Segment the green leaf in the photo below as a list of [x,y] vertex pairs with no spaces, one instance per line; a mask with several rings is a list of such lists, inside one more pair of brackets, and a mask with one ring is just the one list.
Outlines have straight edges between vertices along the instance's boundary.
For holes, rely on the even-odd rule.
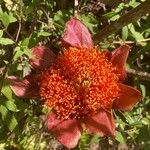
[[140,83],[140,88],[142,92],[143,97],[147,96],[146,95],[146,90],[145,85],[141,84]]
[[150,120],[147,118],[143,118],[142,121],[143,124],[146,125],[150,124]]
[[124,137],[121,132],[117,132],[116,135],[115,139],[119,142],[121,143],[125,143],[126,141]]
[[109,12],[103,15],[103,17],[106,17],[104,18],[109,19],[118,14],[115,12]]
[[28,56],[30,58],[34,57],[33,56],[33,54],[31,50],[32,49],[30,49],[26,47],[24,47],[24,54]]
[[60,23],[60,25],[64,25],[65,23],[64,18],[63,20],[64,16],[64,12],[63,11],[59,11],[55,14],[54,18],[54,22],[55,21]]
[[129,2],[129,6],[132,6],[134,8],[138,6],[139,4],[140,6],[140,3],[135,1],[136,0],[131,1]]
[[138,42],[145,39],[144,38],[143,35],[139,32],[136,31],[134,26],[132,25],[134,24],[129,24],[128,27],[129,31],[130,29],[131,35],[138,43],[139,44],[143,46],[147,45],[145,44],[147,43],[142,42]]
[[17,21],[18,20],[14,17],[13,13],[9,13],[9,15],[7,12],[3,12],[1,8],[0,11],[0,19],[5,27],[6,28],[7,28],[9,24]]
[[90,144],[94,144],[99,143],[100,139],[100,136],[98,135],[93,135],[93,137],[91,139]]
[[0,44],[3,45],[10,45],[14,44],[14,41],[8,38],[0,38]]
[[38,33],[38,36],[42,36],[46,37],[51,35],[51,33],[42,31]]
[[17,20],[13,15],[13,13],[9,13],[9,23],[12,23],[17,21]]
[[134,123],[135,122],[133,116],[132,118],[129,112],[125,112],[127,113],[124,113],[124,115],[126,119],[130,125]]
[[71,12],[69,12],[66,10],[61,11],[63,10],[59,11],[61,10],[58,11],[55,13],[53,21],[55,21],[53,23],[55,27],[61,30],[64,29],[65,24],[68,19],[70,18]]
[[19,57],[23,55],[24,53],[19,46],[17,46],[14,51],[15,53],[14,57],[13,58],[15,62]]
[[6,12],[2,13],[4,12],[0,12],[0,19],[5,27],[6,29],[8,27],[9,23],[9,17],[7,13]]
[[0,30],[0,39],[3,35],[3,30]]
[[128,27],[128,28],[132,34],[132,37],[134,37],[136,41],[141,40],[143,40],[145,38],[141,35],[143,34],[141,34],[135,30],[135,26],[134,28],[133,24],[129,24]]
[[26,38],[22,40],[21,45],[24,46],[28,46],[29,42],[30,39],[28,38]]
[[11,111],[16,112],[17,110],[17,108],[15,104],[12,100],[6,100],[4,103],[8,110],[9,109]]
[[14,115],[10,115],[10,119],[8,124],[7,125],[10,131],[12,132],[18,124],[16,117]]
[[149,28],[145,30],[143,31],[146,32],[150,33],[150,28]]
[[128,27],[126,26],[122,28],[122,40],[125,41],[127,40],[128,36]]
[[120,18],[120,15],[118,14],[116,15],[111,18],[110,17],[110,21],[115,21]]
[[8,100],[12,100],[13,99],[12,96],[12,91],[8,84],[6,83],[4,83],[4,85],[2,89],[2,92],[4,95]]
[[0,106],[0,111],[2,118],[2,120],[6,120],[4,119],[6,118],[8,113],[9,113],[7,108],[5,106],[1,105]]
[[2,89],[2,92],[7,99],[8,100],[4,99],[1,103],[9,110],[15,112],[17,111],[17,106],[15,104],[15,99],[14,101],[11,89],[7,83],[4,83],[4,85]]
[[85,14],[81,15],[81,19],[79,20],[83,20],[82,21],[86,26],[87,27],[89,28],[92,33],[95,33],[95,30],[94,30],[97,26],[97,21],[94,16],[93,14],[83,15]]
[[14,130],[18,123],[14,115],[15,114],[10,113],[6,107],[2,105],[0,107],[0,111],[2,118],[2,119],[7,126],[10,131],[12,132]]

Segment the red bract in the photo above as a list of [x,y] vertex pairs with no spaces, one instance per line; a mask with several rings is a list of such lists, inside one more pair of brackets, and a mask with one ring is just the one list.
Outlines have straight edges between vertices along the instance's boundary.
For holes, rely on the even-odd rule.
[[85,129],[88,133],[101,135],[114,136],[115,132],[115,123],[111,109],[119,109],[124,111],[129,110],[140,100],[142,99],[141,93],[134,88],[123,84],[122,82],[126,75],[125,66],[130,47],[126,45],[123,45],[108,55],[108,52],[101,52],[94,48],[90,33],[89,33],[87,28],[76,18],[72,18],[67,22],[65,32],[62,39],[64,47],[64,52],[57,57],[50,51],[43,47],[36,47],[32,49],[34,54],[39,58],[31,61],[32,66],[38,69],[39,74],[30,75],[22,81],[20,81],[11,77],[8,78],[12,89],[17,96],[22,97],[29,98],[31,97],[40,98],[44,101],[46,105],[52,108],[53,112],[49,113],[47,116],[45,124],[51,133],[52,132],[59,141],[61,143],[67,147],[72,148],[76,146],[81,135],[82,130]]

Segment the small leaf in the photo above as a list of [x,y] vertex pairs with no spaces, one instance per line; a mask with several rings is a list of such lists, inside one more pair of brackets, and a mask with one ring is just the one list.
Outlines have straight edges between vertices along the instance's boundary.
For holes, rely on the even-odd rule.
[[0,39],[3,35],[3,30],[0,30]]
[[13,15],[13,13],[11,13],[7,14],[7,12],[3,12],[0,8],[0,19],[5,27],[6,28],[7,28],[9,24],[17,21],[17,20]]
[[95,15],[89,14],[87,15],[83,14],[82,16],[81,14],[81,19],[79,19],[83,21],[82,22],[87,26],[85,27],[89,27],[88,28],[92,33],[96,33],[95,30],[95,29],[97,26],[97,21],[94,16]]
[[115,12],[109,12],[103,15],[103,17],[106,17],[104,18],[109,19],[118,14]]
[[99,143],[100,139],[100,136],[98,135],[94,135],[91,139],[90,144],[95,144]]
[[17,20],[13,15],[12,13],[9,13],[9,23],[12,23],[17,21]]
[[7,126],[10,131],[12,132],[14,130],[18,123],[13,113],[12,115],[5,106],[1,105],[0,108],[0,112],[2,116],[2,119]]
[[18,124],[18,123],[15,116],[14,115],[10,115],[10,119],[8,124],[7,124],[10,131],[12,132]]
[[7,116],[8,112],[8,110],[5,106],[1,105],[0,106],[0,111],[2,118],[3,121]]
[[122,40],[125,41],[127,40],[128,36],[128,27],[126,25],[124,28],[123,26],[122,33]]
[[129,23],[128,28],[131,33],[131,35],[138,43],[139,44],[143,46],[147,45],[146,44],[145,42],[138,42],[145,39],[144,38],[143,35],[139,32],[136,31],[134,26],[132,25],[134,24],[130,24]]
[[140,88],[142,92],[143,97],[147,96],[146,95],[146,89],[144,85],[142,84],[140,84]]
[[8,110],[15,112],[17,111],[17,108],[14,102],[15,102],[15,101],[12,96],[12,92],[10,87],[9,87],[7,83],[4,83],[4,85],[2,89],[2,92],[7,99],[6,101],[6,99],[1,102]]
[[46,37],[51,35],[51,33],[42,31],[38,33],[38,36],[42,36]]
[[21,43],[22,46],[28,46],[29,42],[30,39],[28,38],[27,38],[23,39],[23,41]]
[[24,54],[24,53],[19,46],[17,46],[14,51],[15,51],[15,53],[14,58],[13,56],[14,61],[18,59],[18,58]]
[[7,83],[4,83],[4,85],[2,89],[2,92],[4,95],[8,100],[12,100],[13,99],[12,96],[12,91],[10,87],[9,87]]
[[9,16],[6,12],[2,13],[4,12],[0,12],[0,19],[5,27],[7,28],[9,24]]
[[116,138],[115,138],[118,142],[123,143],[127,142],[126,141],[121,132],[117,132],[116,134]]
[[0,38],[0,44],[3,45],[10,45],[14,44],[14,41],[8,38]]
[[110,21],[115,21],[120,18],[120,15],[118,14],[116,15],[111,18],[110,17]]
[[9,109],[11,111],[16,112],[17,110],[17,108],[14,102],[10,100],[6,100],[4,103],[8,110]]

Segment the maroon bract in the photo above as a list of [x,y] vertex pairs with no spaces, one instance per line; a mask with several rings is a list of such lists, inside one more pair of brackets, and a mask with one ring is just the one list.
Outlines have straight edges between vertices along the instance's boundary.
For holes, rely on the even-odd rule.
[[[31,65],[38,67],[38,74],[31,75],[27,77],[22,81],[12,78],[13,77],[8,78],[12,89],[17,96],[28,98],[33,97],[40,98],[54,111],[48,114],[45,123],[46,127],[52,132],[59,142],[69,148],[73,148],[77,145],[79,138],[80,140],[82,130],[85,129],[88,133],[110,136],[115,136],[115,123],[111,109],[117,109],[125,111],[130,110],[142,97],[140,92],[134,88],[121,83],[126,76],[125,65],[129,53],[130,47],[126,45],[121,46],[108,55],[108,53],[99,51],[93,46],[93,42],[87,28],[76,18],[72,18],[67,22],[65,32],[62,40],[64,47],[63,55],[62,53],[57,57],[50,51],[43,47],[34,47],[33,52],[38,56],[39,60],[32,60]],[[46,56],[42,54],[46,52]]]
[[37,69],[42,70],[43,68],[47,68],[51,66],[51,62],[52,64],[55,60],[55,55],[52,51],[47,48],[43,46],[37,46],[33,48],[32,49],[32,50],[34,57],[35,58],[31,59],[31,64],[33,67],[33,68],[37,70]]

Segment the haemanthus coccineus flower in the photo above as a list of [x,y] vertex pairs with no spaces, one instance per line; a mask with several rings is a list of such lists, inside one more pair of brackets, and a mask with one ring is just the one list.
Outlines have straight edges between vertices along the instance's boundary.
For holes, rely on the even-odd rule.
[[38,70],[38,73],[33,75],[32,73],[23,80],[21,81],[13,77],[8,78],[12,89],[17,96],[25,98],[33,97],[42,99],[53,111],[47,115],[45,123],[50,132],[52,132],[59,141],[61,143],[67,147],[72,148],[76,146],[81,135],[82,130],[85,129],[88,133],[110,136],[114,136],[115,132],[115,122],[112,113],[112,109],[117,109],[125,111],[130,110],[142,97],[140,92],[134,88],[122,83],[126,75],[125,68],[126,61],[128,56],[130,47],[126,45],[123,45],[112,52],[102,52],[97,50],[94,46],[88,29],[76,18],[72,18],[67,22],[65,32],[62,39],[64,48],[62,53],[57,57],[49,50],[44,47],[40,46],[33,48],[32,50],[37,59],[31,60],[31,65]]

